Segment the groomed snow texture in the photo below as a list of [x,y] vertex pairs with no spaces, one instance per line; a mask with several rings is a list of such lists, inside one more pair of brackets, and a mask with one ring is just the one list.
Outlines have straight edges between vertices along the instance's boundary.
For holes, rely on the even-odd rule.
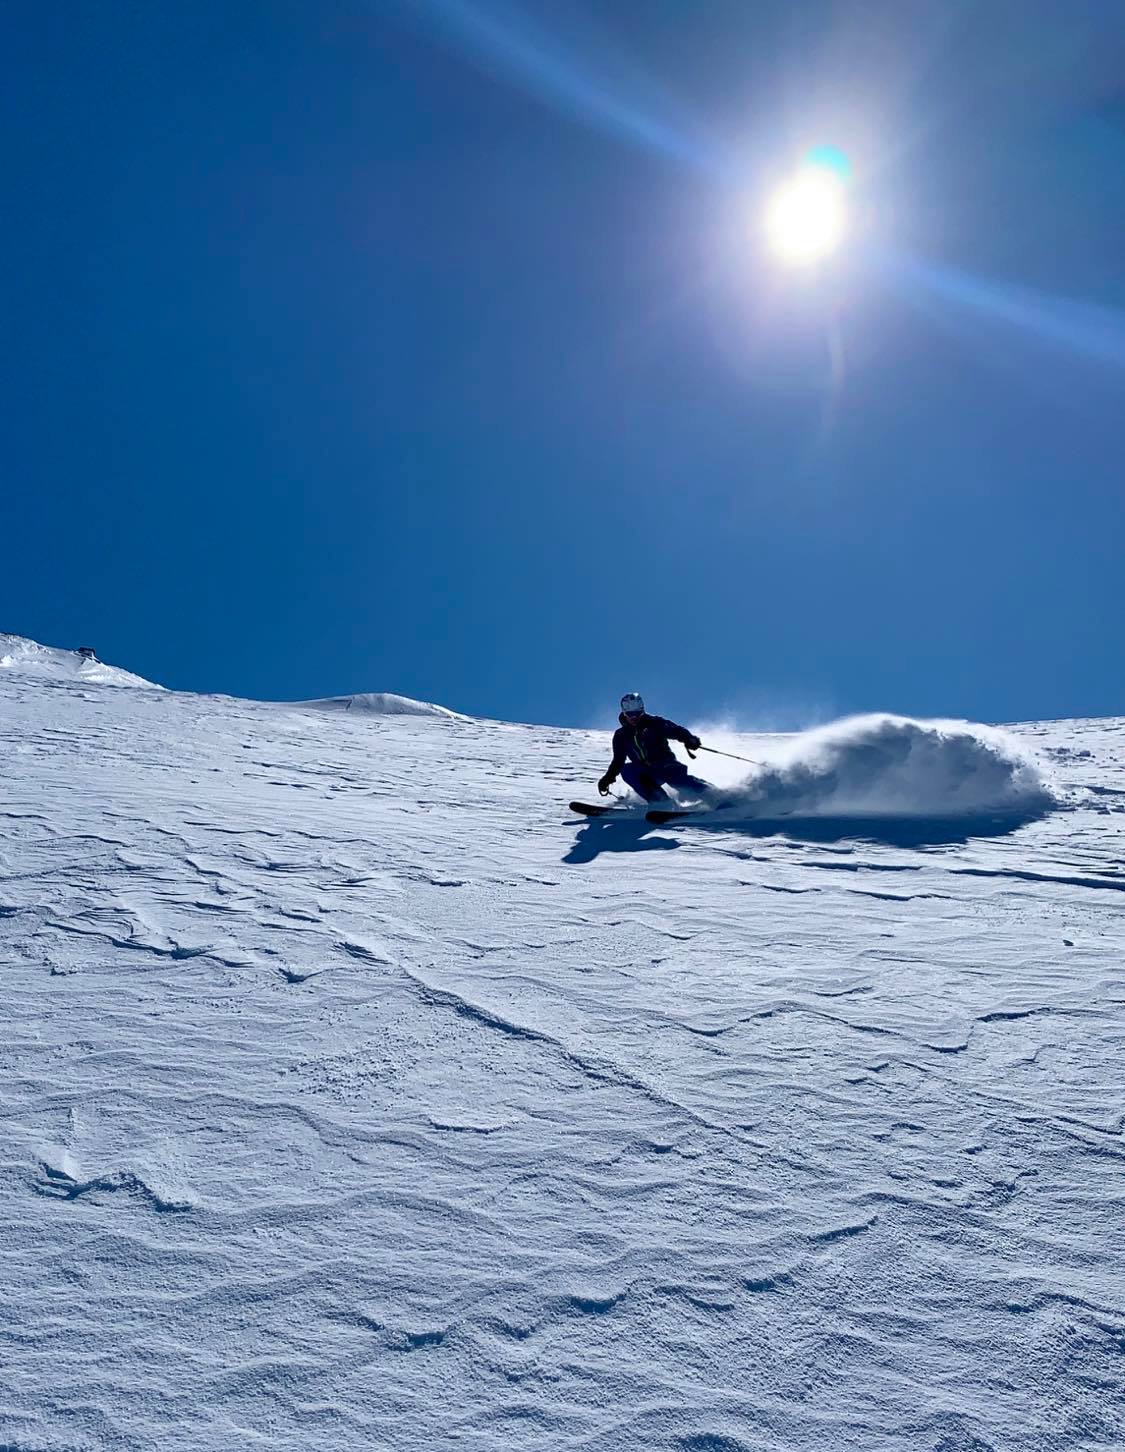
[[652,1452],[1065,1452],[1125,1446],[1125,721],[1073,721],[978,732],[877,718],[803,739],[728,737],[723,744],[770,761],[759,795],[808,788],[802,815],[652,828],[639,816],[578,823],[566,810],[607,764],[607,735],[454,719],[289,707],[139,690],[13,669],[0,672],[0,1446],[10,1452],[110,1449]]

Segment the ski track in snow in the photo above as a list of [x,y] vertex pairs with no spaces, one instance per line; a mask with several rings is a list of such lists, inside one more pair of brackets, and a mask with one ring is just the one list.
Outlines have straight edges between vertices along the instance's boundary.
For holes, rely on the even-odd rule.
[[862,832],[758,835],[734,826],[654,828],[630,819],[575,824],[564,803],[605,768],[604,735],[453,719],[387,718],[148,691],[84,689],[12,673],[0,681],[0,938],[7,1010],[0,1045],[1,1445],[9,1452],[110,1448],[681,1449],[685,1452],[870,1449],[1025,1452],[1125,1446],[1125,898],[1125,721],[1078,721],[1013,728],[1049,765],[1062,807],[1012,832],[901,845]]

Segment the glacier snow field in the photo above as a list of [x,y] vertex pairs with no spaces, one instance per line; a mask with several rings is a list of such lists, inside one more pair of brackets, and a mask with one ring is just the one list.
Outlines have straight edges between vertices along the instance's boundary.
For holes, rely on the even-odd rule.
[[[606,734],[377,710],[275,705],[149,689],[107,677],[19,667],[0,672],[0,1171],[0,1446],[7,1452],[85,1452],[89,1449],[420,1449],[744,1452],[1046,1452],[1125,1447],[1125,720],[1015,725],[982,755],[964,746],[929,763],[919,810],[885,824],[823,811],[785,823],[724,818],[655,828],[636,817],[577,822],[565,803],[589,795],[609,756]],[[1026,816],[930,817],[936,793],[972,798],[1013,744],[1031,757]],[[794,740],[739,736],[729,749],[791,766]],[[923,744],[900,735],[891,798]]]

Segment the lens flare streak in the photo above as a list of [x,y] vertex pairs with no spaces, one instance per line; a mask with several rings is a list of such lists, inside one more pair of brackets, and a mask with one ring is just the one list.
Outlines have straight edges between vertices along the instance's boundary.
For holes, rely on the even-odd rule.
[[623,96],[624,82],[611,82],[608,73],[619,68],[608,55],[601,66],[580,59],[572,46],[542,30],[513,6],[502,7],[492,0],[397,0],[397,8],[419,26],[467,53],[485,68],[503,74],[531,95],[600,128],[612,132],[670,158],[709,171],[721,170],[719,158],[707,147],[693,140],[681,129],[653,115],[648,108]]
[[1125,366],[1125,315],[1119,311],[978,277],[964,272],[903,257],[884,258],[884,273],[907,285],[907,294],[928,295],[1024,331],[1047,343],[1051,343],[1102,362]]

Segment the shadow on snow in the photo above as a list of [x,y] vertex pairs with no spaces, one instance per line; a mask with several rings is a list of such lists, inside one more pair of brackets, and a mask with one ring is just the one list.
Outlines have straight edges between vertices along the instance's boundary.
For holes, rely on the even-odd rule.
[[622,822],[606,818],[592,818],[579,830],[571,847],[561,860],[568,865],[578,865],[590,862],[604,852],[616,852],[674,850],[682,844],[669,836],[651,836],[657,829],[641,817]]
[[656,826],[638,818],[625,823],[593,818],[580,829],[573,845],[561,860],[571,865],[589,862],[605,851],[643,851],[675,848],[680,842],[664,834],[683,830],[736,833],[756,838],[783,838],[810,843],[860,842],[911,849],[964,844],[973,839],[1007,836],[1041,817],[1043,813],[953,817],[863,817],[857,816],[748,818],[739,820],[717,811]]

